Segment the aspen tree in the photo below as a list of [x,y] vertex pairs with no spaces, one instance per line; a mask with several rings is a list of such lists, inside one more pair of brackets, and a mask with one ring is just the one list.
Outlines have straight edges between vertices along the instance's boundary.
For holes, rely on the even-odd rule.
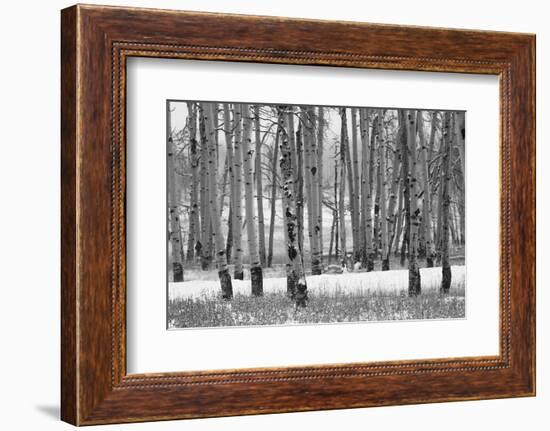
[[308,220],[308,231],[310,256],[312,268],[314,259],[313,253],[316,249],[314,233],[315,228],[314,225],[316,216],[315,211],[317,210],[313,206],[313,193],[314,187],[312,181],[312,160],[314,159],[314,155],[312,155],[312,148],[314,144],[312,144],[312,126],[310,116],[310,111],[305,107],[301,107],[301,112],[300,114],[303,133],[303,148],[305,189]]
[[323,181],[324,163],[323,159],[324,155],[324,108],[320,106],[318,109],[317,124],[318,122],[317,137],[317,165],[318,187],[318,195],[317,224],[319,228],[319,253],[320,263],[322,267],[323,255],[323,250],[324,246],[323,241],[323,202],[324,198],[323,189]]
[[410,229],[409,252],[409,286],[408,291],[410,296],[420,295],[421,291],[421,280],[417,257],[418,253],[418,233],[420,221],[420,212],[418,208],[417,166],[416,135],[416,112],[410,109],[407,113],[407,134],[408,148],[410,152],[409,181],[410,191],[409,195],[410,199],[410,204],[409,223]]
[[233,160],[234,190],[234,198],[232,203],[233,221],[232,228],[233,250],[234,278],[240,280],[244,279],[242,257],[243,252],[242,247],[242,227],[243,223],[242,216],[242,155],[241,151],[242,141],[242,108],[240,104],[234,104],[234,116],[235,126],[234,137]]
[[223,103],[224,125],[224,130],[226,149],[227,170],[229,175],[230,195],[227,241],[226,248],[226,255],[228,263],[231,262],[232,244],[232,228],[236,221],[236,214],[233,210],[234,200],[235,202],[236,187],[235,178],[233,168],[234,168],[233,151],[233,142],[234,120],[233,120],[231,104],[227,103]]
[[[286,253],[292,269],[288,276],[287,287],[291,290],[290,295],[294,296],[296,307],[305,307],[307,304],[308,296],[307,287],[303,263],[303,256],[297,240],[297,227],[296,198],[294,192],[294,174],[292,171],[292,161],[293,155],[289,143],[288,134],[285,125],[284,107],[280,107],[278,115],[279,123],[279,129],[281,133],[280,146],[281,155],[280,162],[280,166],[282,178],[282,191],[284,206],[283,212],[286,243]],[[288,124],[288,116],[286,120]]]
[[[422,197],[423,201],[422,210],[422,223],[424,227],[424,235],[427,267],[433,267],[435,256],[435,249],[432,232],[431,211],[431,189],[429,181],[428,158],[427,159],[428,149],[425,137],[423,111],[418,111],[417,116],[417,126],[419,134],[420,146],[420,153],[421,169],[423,189],[423,193]],[[431,128],[431,133],[435,132],[433,124]]]
[[209,186],[207,166],[207,162],[208,154],[206,132],[204,119],[205,115],[203,107],[199,103],[198,107],[199,117],[200,151],[200,212],[201,240],[198,247],[201,257],[201,270],[207,270],[210,268],[211,258],[211,225],[209,205]]
[[360,234],[361,264],[363,268],[367,267],[368,250],[367,245],[367,220],[369,208],[368,200],[370,199],[370,195],[369,190],[370,186],[369,179],[369,172],[368,168],[369,164],[369,133],[368,114],[366,109],[363,108],[359,110],[360,121],[359,121],[361,141],[361,200],[360,205],[361,209],[360,228]]
[[274,237],[274,233],[276,209],[277,185],[277,167],[280,133],[280,126],[278,126],[275,137],[275,141],[273,147],[271,165],[271,204],[270,225],[268,243],[267,266],[271,268],[273,257]]
[[206,103],[203,106],[206,131],[208,165],[209,195],[209,206],[211,218],[213,243],[214,243],[216,265],[221,286],[222,296],[225,300],[230,300],[233,295],[231,278],[228,270],[227,261],[225,254],[225,244],[221,227],[221,218],[218,210],[217,183],[217,172],[216,149],[214,122],[214,116],[217,116],[216,104]]
[[181,252],[181,243],[179,219],[179,212],[176,188],[175,161],[175,147],[172,134],[171,117],[170,104],[167,105],[167,146],[168,164],[167,168],[170,176],[168,183],[169,193],[169,208],[170,230],[170,237],[172,264],[173,282],[179,282],[183,281],[183,268]]
[[[296,178],[297,176],[296,185],[296,199],[297,211],[298,241],[300,250],[304,250],[304,170],[303,150],[304,146],[302,121],[299,121],[296,133]],[[289,115],[289,130],[292,129],[294,118]]]
[[351,119],[352,135],[351,158],[353,166],[353,195],[352,218],[352,222],[354,262],[360,262],[361,258],[360,247],[360,230],[359,226],[360,216],[360,205],[359,200],[360,188],[360,180],[358,150],[357,118],[357,108],[351,108]]
[[197,123],[196,112],[196,105],[192,102],[187,103],[189,122],[190,160],[191,172],[190,212],[189,219],[189,234],[187,254],[187,261],[192,262],[195,256],[194,252],[196,248],[196,242],[199,238],[200,234],[200,223],[199,214],[198,193],[199,175],[198,171],[199,163],[197,152],[197,146],[196,127]]
[[312,108],[307,108],[307,115],[309,131],[310,153],[310,170],[311,192],[310,198],[307,200],[311,202],[310,208],[311,210],[311,218],[312,226],[311,233],[312,237],[311,246],[311,265],[312,275],[318,275],[322,273],[322,267],[320,255],[320,231],[318,211],[320,207],[319,204],[319,185],[320,181],[317,164],[317,143],[315,138],[313,118],[314,112]]
[[344,148],[348,186],[348,190],[350,214],[352,229],[352,259],[354,264],[358,253],[358,247],[359,245],[356,240],[357,234],[356,215],[357,211],[355,206],[356,200],[354,185],[353,163],[351,155],[346,108],[342,108],[343,114],[342,121],[346,126],[342,128],[343,134],[342,138],[344,142],[343,150]]
[[400,265],[404,267],[407,253],[410,249],[409,245],[410,237],[410,186],[409,165],[408,128],[407,115],[405,110],[399,110],[398,116],[399,120],[399,127],[403,129],[403,133],[401,133],[401,141],[402,155],[401,153],[402,160],[403,204],[404,208],[403,209],[403,237],[401,247]]
[[384,113],[382,109],[378,109],[378,124],[376,138],[378,142],[379,160],[379,169],[380,205],[381,240],[382,260],[382,270],[384,271],[389,270],[388,236],[388,220],[386,198],[386,177],[386,141],[384,133]]
[[[367,199],[366,206],[366,244],[367,248],[366,263],[366,271],[374,271],[374,254],[376,238],[373,235],[373,208],[374,174],[375,145],[376,125],[377,121],[373,120],[372,125],[372,130],[370,135],[370,139],[368,169]],[[367,122],[370,115],[367,109],[366,116]]]
[[441,220],[441,253],[442,275],[442,280],[440,292],[445,294],[450,291],[451,279],[451,271],[449,259],[449,240],[450,206],[451,202],[450,195],[451,167],[451,160],[453,144],[453,114],[449,112],[445,112],[444,117],[443,142],[445,146],[442,160],[443,166],[442,202],[441,205],[442,209]]
[[243,125],[243,132],[241,149],[242,151],[245,197],[245,207],[247,235],[248,246],[250,262],[251,286],[251,291],[254,296],[259,296],[263,295],[263,276],[259,252],[256,227],[254,205],[254,180],[253,175],[254,171],[252,143],[251,135],[252,127],[252,119],[249,105],[243,103],[242,107]]
[[260,111],[258,105],[254,105],[254,121],[255,143],[255,159],[254,166],[255,172],[254,172],[256,184],[256,199],[258,215],[259,252],[261,265],[265,267],[266,263],[265,234],[265,227],[263,201],[262,157],[262,145],[260,121]]
[[[401,165],[401,149],[399,145],[395,145],[395,149],[393,153],[392,173],[391,182],[388,200],[388,242],[385,250],[383,253],[383,260],[386,260],[388,270],[390,266],[389,260],[391,253],[392,246],[395,236],[397,227],[396,224],[398,216],[396,209],[398,189],[401,183],[400,173]],[[399,139],[399,130],[397,133],[397,139]],[[386,138],[388,135],[388,131],[386,128]],[[386,154],[388,151],[388,147],[386,147]]]
[[339,227],[341,244],[340,249],[342,266],[347,266],[346,232],[345,217],[345,190],[346,168],[346,144],[347,128],[346,111],[345,107],[340,109],[341,123],[340,146],[340,184],[338,208],[340,225]]

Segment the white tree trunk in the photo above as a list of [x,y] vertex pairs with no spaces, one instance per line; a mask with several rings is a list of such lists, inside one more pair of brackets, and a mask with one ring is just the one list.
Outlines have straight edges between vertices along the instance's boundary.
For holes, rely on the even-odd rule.
[[218,208],[217,185],[217,171],[216,148],[216,142],[214,124],[214,117],[217,116],[217,108],[216,104],[210,103],[204,103],[203,105],[207,144],[207,158],[209,189],[209,206],[211,219],[213,240],[216,264],[220,281],[222,296],[225,300],[230,300],[233,295],[231,279],[229,274],[225,252],[225,243],[221,227],[221,220]]
[[263,295],[263,276],[259,253],[254,206],[254,171],[252,143],[251,135],[252,121],[250,108],[248,104],[243,104],[241,113],[243,118],[243,132],[241,150],[242,150],[243,168],[245,192],[245,205],[247,236],[250,262],[251,284],[252,295],[259,296]]
[[244,277],[242,259],[243,250],[242,249],[242,227],[243,223],[242,216],[242,154],[241,150],[242,140],[242,108],[240,104],[234,104],[234,119],[235,125],[234,140],[233,163],[233,174],[235,179],[233,200],[232,205],[232,210],[234,214],[234,222],[232,226],[233,247],[234,278],[242,280]]
[[[429,181],[428,161],[428,148],[424,131],[424,124],[423,111],[418,111],[417,118],[417,127],[419,132],[421,169],[423,189],[423,199],[422,213],[423,217],[422,222],[424,226],[424,234],[426,253],[427,267],[433,267],[433,261],[435,258],[435,249],[432,232],[431,211],[431,189]],[[432,134],[434,130],[432,126]]]
[[169,197],[170,240],[171,248],[173,282],[179,282],[183,281],[183,270],[181,250],[179,214],[179,210],[177,198],[176,185],[175,160],[175,147],[172,134],[171,118],[170,105],[168,105],[167,114],[167,146],[168,164],[167,168],[170,176],[168,181]]
[[288,276],[287,285],[296,302],[296,307],[305,307],[308,299],[306,279],[303,264],[303,257],[298,242],[296,199],[294,183],[294,174],[292,171],[292,162],[293,156],[289,142],[287,131],[288,129],[288,119],[283,112],[283,108],[279,108],[279,113],[278,118],[281,132],[280,147],[281,152],[280,165],[283,185],[282,190],[284,208],[283,213],[284,220],[287,258],[293,271]]
[[407,113],[408,128],[407,126],[407,138],[410,155],[409,177],[410,195],[410,212],[409,216],[410,222],[409,255],[409,295],[419,295],[421,292],[421,280],[417,257],[418,255],[418,236],[420,221],[420,213],[418,207],[417,167],[416,134],[416,112],[410,109]]

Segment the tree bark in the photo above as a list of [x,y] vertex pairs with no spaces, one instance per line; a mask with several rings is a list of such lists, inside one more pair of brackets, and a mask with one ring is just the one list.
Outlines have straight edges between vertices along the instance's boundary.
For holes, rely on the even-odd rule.
[[251,136],[252,126],[252,119],[249,105],[243,103],[242,107],[243,123],[243,136],[241,148],[242,152],[245,193],[245,206],[248,247],[249,251],[251,282],[251,293],[255,296],[263,296],[263,276],[260,258],[256,227],[254,205],[254,180],[253,176],[254,172],[252,142]]
[[168,105],[167,116],[167,152],[168,164],[167,168],[170,176],[168,181],[169,195],[169,208],[170,230],[170,239],[171,249],[173,282],[179,282],[183,281],[183,268],[181,250],[179,215],[176,187],[175,156],[175,147],[172,134],[171,118],[170,105]]
[[258,215],[259,252],[261,265],[265,267],[266,263],[265,234],[264,208],[263,207],[263,185],[261,161],[262,149],[262,144],[260,124],[260,119],[259,106],[254,104],[254,118],[255,140],[255,170],[256,192],[256,199]]
[[400,265],[404,266],[409,247],[410,231],[410,192],[409,169],[408,129],[406,112],[403,110],[399,110],[399,122],[400,128],[403,128],[403,133],[401,134],[402,158],[402,171],[403,193],[403,198],[404,210],[403,214],[404,220],[404,230],[401,248]]
[[407,131],[407,138],[410,155],[409,177],[410,193],[410,207],[409,220],[410,230],[409,253],[409,296],[415,296],[421,294],[421,280],[417,257],[418,255],[418,233],[420,221],[420,212],[418,208],[417,166],[416,135],[416,115],[415,111],[409,110],[407,113],[408,126]]
[[[304,237],[304,172],[303,168],[304,164],[303,158],[303,143],[302,122],[299,122],[298,129],[296,133],[296,158],[295,156],[296,164],[296,186],[297,212],[298,240],[299,248],[303,253]],[[289,130],[293,130],[294,118],[291,113],[289,116]]]
[[443,138],[445,145],[445,150],[443,158],[443,169],[444,181],[442,185],[442,205],[441,224],[442,228],[441,233],[441,252],[442,274],[442,281],[440,289],[441,293],[445,294],[449,293],[451,284],[451,271],[449,259],[449,221],[450,216],[449,212],[450,208],[450,194],[449,192],[451,176],[451,160],[453,144],[453,115],[449,112],[445,112],[444,128],[443,133]]
[[187,259],[190,263],[194,260],[195,256],[196,243],[199,238],[200,232],[199,206],[198,203],[198,192],[199,176],[198,172],[199,162],[197,152],[197,147],[196,126],[197,122],[196,113],[196,105],[192,102],[188,102],[187,105],[188,109],[189,125],[190,155],[191,174],[192,178],[191,184],[190,201],[189,234],[187,252]]
[[323,239],[323,201],[324,197],[323,188],[323,179],[324,163],[323,159],[324,155],[324,108],[319,106],[318,111],[317,148],[317,163],[318,189],[319,198],[318,196],[317,223],[319,230],[319,256],[321,268],[323,264],[323,250],[324,246]]
[[290,294],[294,297],[297,308],[306,306],[308,299],[307,287],[303,263],[303,257],[297,241],[297,227],[296,198],[294,192],[294,175],[292,171],[292,161],[293,155],[289,143],[288,135],[284,123],[284,118],[283,107],[279,107],[279,129],[282,135],[280,146],[281,153],[280,164],[282,179],[282,191],[284,206],[283,216],[285,221],[284,226],[286,233],[285,237],[287,241],[286,248],[287,257],[291,264],[292,272],[287,276],[292,279],[286,281],[291,290]]
[[[374,163],[375,155],[375,138],[377,125],[375,119],[373,119],[372,128],[368,142],[370,143],[368,151],[368,177],[367,191],[366,214],[365,220],[366,222],[366,245],[367,249],[366,260],[366,270],[369,272],[374,270],[374,265],[375,245],[376,239],[373,234],[373,199],[375,175]],[[367,122],[370,115],[368,109],[366,115]]]
[[242,227],[243,223],[242,218],[242,155],[241,151],[242,141],[242,108],[240,104],[234,104],[234,120],[235,124],[233,158],[234,192],[232,206],[232,211],[234,214],[232,228],[233,250],[234,278],[241,280],[244,278],[242,259],[243,250],[242,249]]
[[340,247],[342,266],[347,266],[346,233],[345,218],[345,190],[346,168],[346,141],[347,129],[346,112],[345,108],[340,108],[341,122],[340,156],[340,186],[338,207],[340,227],[339,225],[341,246]]
[[[425,137],[424,126],[423,111],[418,111],[417,118],[417,127],[419,132],[421,171],[422,175],[423,191],[422,221],[424,228],[424,235],[427,267],[433,267],[435,256],[435,249],[432,232],[431,211],[431,189],[429,179],[429,161],[427,157],[428,152],[428,148]],[[431,130],[432,135],[435,132],[433,124]]]
[[232,228],[236,220],[236,215],[232,208],[234,204],[236,191],[236,185],[234,173],[233,146],[234,114],[232,119],[232,111],[230,103],[223,103],[224,121],[224,131],[226,147],[226,151],[227,169],[229,174],[230,192],[229,214],[228,221],[228,228],[226,248],[227,263],[231,262],[233,241],[232,238]]
[[310,165],[310,174],[309,174],[311,190],[311,194],[308,200],[310,202],[311,218],[311,267],[312,275],[318,275],[322,273],[322,268],[320,256],[320,231],[318,211],[319,211],[319,189],[320,191],[317,163],[317,148],[314,130],[314,124],[313,120],[314,112],[312,108],[307,108],[307,120],[310,149],[309,153]]
[[221,225],[221,218],[218,208],[217,185],[217,166],[216,153],[215,130],[213,126],[214,117],[217,116],[216,104],[208,104],[206,103],[202,105],[205,112],[205,120],[207,143],[209,191],[209,205],[211,218],[213,242],[215,247],[216,265],[220,282],[222,295],[224,299],[229,300],[233,297],[232,284],[227,265],[227,260],[225,254],[225,245]]
[[[401,183],[401,147],[398,143],[395,146],[395,150],[393,153],[392,176],[391,181],[390,193],[388,201],[388,225],[389,236],[387,248],[384,254],[385,258],[388,262],[388,269],[389,267],[389,261],[391,254],[392,246],[396,236],[398,215],[399,209],[396,213],[397,195],[401,195],[400,191]],[[397,138],[397,141],[401,138],[398,130],[396,134]]]
[[384,113],[381,108],[378,112],[378,124],[376,138],[377,136],[380,163],[379,172],[380,202],[381,234],[382,266],[382,270],[385,271],[390,269],[389,258],[388,235],[388,219],[386,201],[386,176],[386,144],[384,124]]
[[351,108],[352,143],[352,147],[353,179],[353,204],[352,223],[353,237],[354,263],[361,261],[360,238],[360,229],[359,225],[360,219],[360,204],[359,200],[360,190],[360,181],[358,149],[357,122],[357,108]]
[[369,190],[370,186],[369,179],[369,135],[368,114],[366,109],[362,108],[359,112],[360,118],[361,153],[361,203],[360,236],[360,243],[361,265],[363,268],[367,268],[368,253],[367,243],[367,220],[369,208],[368,200],[370,199],[370,195]]
[[273,148],[272,156],[271,175],[271,207],[270,222],[268,244],[267,266],[271,268],[273,258],[274,236],[275,217],[276,211],[276,203],[277,181],[276,174],[277,176],[277,165],[278,153],[280,130],[280,126],[277,127],[275,140]]
[[314,260],[313,252],[316,247],[314,243],[315,240],[314,235],[314,221],[316,216],[312,198],[314,187],[312,183],[312,159],[316,156],[312,156],[312,125],[309,117],[310,113],[307,107],[301,107],[300,116],[303,134],[304,171],[305,187],[307,212],[309,247],[309,254],[312,268],[313,268]]
[[204,108],[199,103],[198,107],[199,113],[199,129],[201,142],[200,149],[200,214],[201,236],[200,245],[197,247],[200,252],[201,260],[201,269],[206,271],[210,269],[211,261],[210,234],[211,230],[211,226],[209,204],[209,187],[207,167],[207,160],[208,156],[207,141],[204,116],[205,118]]
[[356,191],[354,188],[354,184],[353,161],[351,156],[351,152],[348,132],[346,108],[342,108],[344,114],[342,117],[342,121],[345,125],[342,130],[344,132],[342,139],[345,141],[344,146],[348,188],[350,215],[352,227],[352,251],[353,253],[352,260],[355,264],[358,253],[359,244],[357,242],[357,229],[356,218],[357,210],[355,205],[356,203]]

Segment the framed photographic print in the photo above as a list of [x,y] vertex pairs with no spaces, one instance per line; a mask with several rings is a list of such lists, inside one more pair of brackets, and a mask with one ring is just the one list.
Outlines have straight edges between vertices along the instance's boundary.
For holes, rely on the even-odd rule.
[[534,35],[79,5],[62,10],[62,420],[80,425],[526,396],[535,395],[535,39]]

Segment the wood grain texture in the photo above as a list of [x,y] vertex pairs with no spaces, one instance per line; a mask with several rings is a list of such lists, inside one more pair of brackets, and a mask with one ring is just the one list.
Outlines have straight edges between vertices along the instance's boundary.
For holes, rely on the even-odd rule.
[[[79,425],[166,419],[313,410],[534,395],[535,389],[535,43],[534,35],[275,18],[77,5],[62,11],[62,420]],[[213,60],[492,74],[500,76],[501,134],[501,207],[500,354],[496,357],[445,358],[431,360],[257,369],[126,375],[125,327],[126,268],[125,255],[125,140],[126,60],[129,56],[140,56]]]

